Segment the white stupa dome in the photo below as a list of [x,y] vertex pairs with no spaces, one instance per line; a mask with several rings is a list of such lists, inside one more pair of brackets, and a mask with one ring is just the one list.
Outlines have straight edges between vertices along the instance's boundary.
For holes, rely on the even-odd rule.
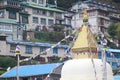
[[[96,79],[97,76],[97,80],[104,80],[102,79],[103,77],[103,68],[102,66],[103,64],[101,59],[93,59],[95,65],[95,69],[94,70],[93,64],[91,60],[92,59],[72,59],[74,60],[70,60],[66,61],[62,68],[61,75],[61,79],[59,80],[96,80]],[[106,62],[107,74],[107,80],[114,80],[113,77],[112,69],[110,65],[107,63]],[[95,76],[95,70],[96,72],[96,77]]]

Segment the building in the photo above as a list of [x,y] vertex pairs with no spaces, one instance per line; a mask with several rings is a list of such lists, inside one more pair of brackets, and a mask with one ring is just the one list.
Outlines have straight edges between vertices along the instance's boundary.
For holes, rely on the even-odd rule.
[[19,40],[18,37],[18,23],[12,19],[2,18],[0,18],[0,34],[5,34],[7,36],[7,40]]
[[[111,65],[113,69],[119,69],[120,65],[120,49],[108,49],[106,52],[106,56],[107,62]],[[99,54],[99,58],[102,58],[102,56],[103,55]]]
[[[94,36],[90,30],[90,27],[88,25],[88,18],[87,14],[88,15],[86,10],[84,10],[83,21],[83,25],[81,30],[80,30],[78,35],[71,49],[71,50],[73,54],[73,59],[66,61],[63,66],[61,70],[61,76],[60,80],[103,80],[101,79],[106,80],[104,79],[109,80],[114,80],[113,78],[113,74],[111,66],[106,62],[105,58],[103,59],[98,59],[98,55],[97,50],[98,45],[95,39],[94,40]],[[103,56],[104,58],[104,55]]]
[[63,18],[62,13],[65,12],[61,10],[56,8],[47,6],[46,4],[46,0],[35,0],[33,1],[29,0],[26,2],[21,3],[22,10],[21,11],[21,21],[19,22],[27,24],[26,25],[26,29],[29,30],[34,30],[38,27],[40,27],[40,30],[44,29],[42,28],[47,28],[48,30],[49,26],[50,26],[54,24],[62,24]]
[[[63,12],[65,11],[55,8],[57,7],[51,7],[47,5],[46,0],[28,0],[24,1],[18,0],[1,0],[0,3],[0,17],[1,25],[3,25],[7,28],[8,25],[5,24],[8,23],[13,26],[14,25],[15,25],[17,30],[15,31],[17,31],[16,35],[6,34],[6,32],[7,31],[0,31],[0,33],[5,33],[5,34],[10,36],[8,37],[11,38],[13,40],[21,40],[23,39],[22,34],[23,36],[23,31],[26,30],[31,31],[29,30],[34,30],[41,31],[43,29],[48,29],[49,31],[49,27],[54,24],[62,24],[64,20],[64,17]],[[9,20],[13,21],[10,23],[6,21],[11,21]],[[12,23],[15,22],[16,22],[16,25]],[[17,34],[17,38],[14,39],[14,36],[15,38]],[[3,18],[4,20],[6,22],[3,22]],[[10,28],[12,29],[11,26]]]
[[72,21],[72,26],[74,26],[76,28],[80,28],[83,22],[82,20],[83,16],[83,8],[87,8],[88,16],[89,16],[88,21],[90,25],[93,32],[94,33],[98,33],[99,30],[103,32],[104,34],[106,31],[106,30],[110,24],[114,22],[119,22],[120,20],[120,16],[119,18],[120,13],[117,12],[117,8],[114,6],[110,6],[112,5],[105,4],[98,2],[90,0],[82,2],[79,2],[73,5],[73,8],[72,6],[71,10],[76,12],[77,13],[73,15],[72,19],[71,23]]
[[[19,71],[19,76],[20,80],[37,80],[35,79],[40,80],[42,79],[42,80],[46,79],[47,80],[47,79],[54,80],[59,80],[61,75],[61,70],[64,64],[62,63],[54,63],[52,64],[42,64],[32,65],[28,65],[20,66],[19,69],[20,73]],[[16,72],[17,68],[15,67],[10,70],[6,72],[0,76],[0,80],[15,80],[16,78]],[[119,80],[120,78],[120,76],[119,75],[115,75],[114,78],[114,80]]]
[[[66,50],[68,47],[67,45],[59,45],[55,47],[51,48],[51,47],[56,45],[57,44],[44,43],[34,42],[30,42],[14,41],[6,41],[6,36],[2,35],[0,37],[0,56],[10,56],[14,57],[16,56],[15,49],[16,51],[16,46],[19,45],[21,58],[23,59],[31,57],[36,59],[36,60],[40,61],[40,63],[53,62],[60,61],[58,60],[62,57],[63,58],[65,58]],[[49,51],[45,51],[48,49],[50,49]]]
[[20,0],[1,0],[0,3],[0,18],[4,18],[11,19],[18,21],[19,21],[19,13],[18,13],[20,9]]
[[[61,63],[53,63],[51,64],[43,64],[29,65],[20,66],[19,69],[19,79],[22,80],[48,80],[46,79],[55,80],[59,80],[60,76],[61,73],[54,70],[59,66],[63,64]],[[17,68],[15,67],[9,71],[5,73],[0,76],[0,80],[7,80],[5,79],[10,80],[16,80],[16,76],[18,76],[16,74]]]
[[22,38],[21,33],[21,29],[20,29],[18,24],[19,18],[20,4],[19,5],[20,0],[14,0],[16,1],[12,0],[1,0],[0,3],[0,33],[6,34],[8,40],[21,40],[21,36]]

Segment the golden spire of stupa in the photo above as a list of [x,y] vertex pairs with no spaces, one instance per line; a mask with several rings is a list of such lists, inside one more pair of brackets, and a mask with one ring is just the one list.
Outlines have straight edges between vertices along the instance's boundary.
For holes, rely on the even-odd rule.
[[88,22],[88,14],[86,9],[85,8],[83,18],[83,22]]
[[84,11],[83,19],[83,23],[82,28],[79,34],[78,35],[78,36],[75,42],[74,43],[72,49],[71,47],[71,51],[72,51],[75,58],[90,58],[92,56],[94,58],[98,58],[98,54],[97,53],[96,55],[98,46],[93,34],[92,33],[89,26],[88,25],[88,17],[87,10]]

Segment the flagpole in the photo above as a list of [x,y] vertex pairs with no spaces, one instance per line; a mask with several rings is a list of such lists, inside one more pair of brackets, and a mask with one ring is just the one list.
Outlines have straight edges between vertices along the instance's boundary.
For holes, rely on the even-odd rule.
[[103,68],[103,80],[107,80],[107,69],[106,64],[107,60],[106,55],[107,45],[107,41],[104,37],[102,43],[103,48],[102,55]]
[[102,57],[103,65],[103,80],[107,80],[107,76],[106,63],[106,51],[105,49],[102,53]]
[[17,75],[17,80],[19,80],[19,62],[20,58],[18,53],[17,58],[17,73],[16,71]]
[[16,47],[15,53],[16,51],[17,61],[17,65],[16,74],[17,80],[19,80],[19,67],[20,63],[19,65],[20,61],[20,48],[18,44]]

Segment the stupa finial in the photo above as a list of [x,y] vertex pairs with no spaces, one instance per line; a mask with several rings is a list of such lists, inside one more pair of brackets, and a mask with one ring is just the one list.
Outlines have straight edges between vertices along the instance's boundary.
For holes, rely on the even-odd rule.
[[88,14],[86,8],[84,11],[83,18],[83,22],[85,22],[83,23],[88,22]]

